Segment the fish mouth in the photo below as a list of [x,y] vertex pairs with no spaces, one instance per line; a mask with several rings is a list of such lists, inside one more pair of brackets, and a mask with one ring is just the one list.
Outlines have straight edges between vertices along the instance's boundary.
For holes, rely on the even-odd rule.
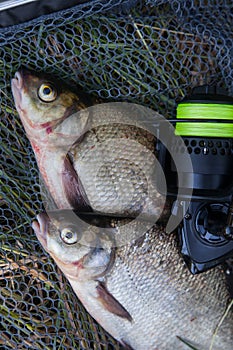
[[47,244],[47,242],[48,226],[50,221],[49,216],[45,213],[44,212],[39,214],[36,217],[37,221],[33,221],[32,223],[32,227],[39,241],[40,241],[44,248],[46,248]]
[[22,73],[19,71],[18,70],[15,74],[14,78],[12,78],[11,83],[11,87],[15,103],[17,110],[21,110],[22,94],[21,92],[23,87],[23,80]]
[[19,72],[21,71],[17,71],[15,74],[14,78],[12,79],[14,82],[15,86],[19,89],[21,89],[23,85],[23,82],[22,73]]

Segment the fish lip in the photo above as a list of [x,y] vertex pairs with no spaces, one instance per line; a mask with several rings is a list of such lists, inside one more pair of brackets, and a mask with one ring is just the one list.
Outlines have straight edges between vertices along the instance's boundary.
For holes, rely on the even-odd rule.
[[24,83],[25,77],[26,77],[31,74],[31,71],[23,66],[21,66],[15,73],[14,78],[11,79],[11,88],[15,103],[16,108],[19,113],[23,113],[24,111],[22,107],[22,92],[24,87]]
[[21,110],[22,96],[22,91],[21,93],[23,86],[23,77],[21,71],[17,71],[15,74],[14,78],[12,78],[11,83],[11,87],[15,103],[17,109],[20,110]]
[[44,212],[39,214],[36,216],[37,221],[33,221],[32,223],[32,227],[37,237],[44,247],[48,246],[47,245],[47,241],[48,227],[50,220],[48,215]]
[[23,85],[22,70],[20,71],[15,72],[15,75],[13,79],[12,79],[14,82],[15,86],[19,89],[20,89],[24,86]]

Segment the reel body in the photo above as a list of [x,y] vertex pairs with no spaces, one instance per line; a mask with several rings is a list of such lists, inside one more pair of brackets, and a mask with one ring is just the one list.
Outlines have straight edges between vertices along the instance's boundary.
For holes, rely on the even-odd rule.
[[[223,262],[228,258],[233,256],[233,98],[224,95],[215,88],[203,86],[195,89],[190,97],[183,100],[177,107],[177,119],[169,120],[175,127],[175,135],[170,135],[168,142],[172,142],[172,148],[180,162],[178,175],[175,164],[165,145],[159,142],[158,151],[159,159],[164,171],[168,188],[168,195],[176,197],[178,182],[178,177],[182,185],[184,194],[182,200],[175,201],[172,210],[173,216],[182,211],[183,220],[178,230],[182,254],[190,270],[194,274],[207,270]],[[185,168],[185,164],[182,160],[188,153],[191,159],[193,167],[192,174]],[[193,189],[192,197],[185,195],[186,189]],[[184,142],[182,145],[176,135],[181,136]]]

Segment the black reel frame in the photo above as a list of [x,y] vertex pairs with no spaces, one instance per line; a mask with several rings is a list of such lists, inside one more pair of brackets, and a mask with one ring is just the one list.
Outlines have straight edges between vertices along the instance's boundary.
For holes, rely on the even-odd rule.
[[[188,152],[193,165],[193,176],[191,182],[191,175],[183,169],[182,174],[178,174],[172,158],[165,145],[158,139],[157,146],[158,158],[163,169],[166,178],[168,189],[167,195],[174,198],[174,202],[172,210],[172,215],[180,215],[184,218],[178,228],[178,233],[181,249],[181,253],[191,273],[194,274],[205,271],[222,263],[227,259],[233,256],[233,143],[233,139],[228,138],[200,137],[190,137],[182,136],[186,149],[186,157]],[[185,195],[185,188],[182,200],[176,200],[177,190],[178,176],[182,176],[184,180],[184,187],[193,188],[192,197]],[[178,139],[174,133],[174,128],[170,129],[168,142],[174,143],[173,151],[179,153],[182,161],[184,150],[179,149]],[[184,123],[199,122],[201,119],[167,119],[175,127],[176,123],[180,122]],[[203,119],[201,122],[208,123],[218,122],[225,123],[229,123],[229,120]]]

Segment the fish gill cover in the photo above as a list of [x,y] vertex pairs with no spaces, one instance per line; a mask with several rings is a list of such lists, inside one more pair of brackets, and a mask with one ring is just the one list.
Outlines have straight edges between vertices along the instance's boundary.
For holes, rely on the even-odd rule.
[[128,1],[94,1],[81,4],[69,9],[35,19],[25,24],[1,29],[0,34],[0,101],[1,105],[0,134],[0,276],[0,348],[5,349],[121,349],[122,347],[112,338],[91,318],[74,294],[69,284],[53,261],[45,254],[30,227],[32,219],[43,209],[38,170],[34,155],[16,112],[10,88],[10,81],[16,71],[22,65],[34,70],[48,72],[74,86],[78,84],[87,92],[109,101],[129,101],[149,107],[166,117],[174,117],[176,105],[194,86],[209,83],[225,88],[230,96],[233,92],[232,39],[232,1],[177,1],[138,1],[133,8],[125,6]]

